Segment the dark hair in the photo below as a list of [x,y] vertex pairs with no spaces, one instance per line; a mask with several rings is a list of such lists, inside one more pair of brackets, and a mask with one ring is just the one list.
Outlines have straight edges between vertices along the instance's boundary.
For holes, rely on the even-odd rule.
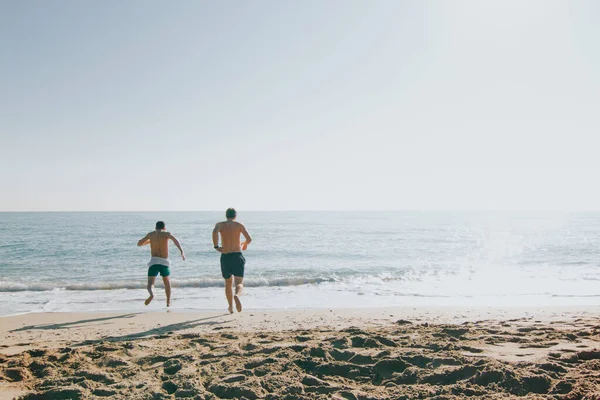
[[156,228],[154,229],[161,230],[165,228],[165,223],[163,221],[159,221],[157,222],[156,223]]
[[237,213],[235,209],[233,208],[228,208],[226,211],[226,218],[235,218],[237,215]]

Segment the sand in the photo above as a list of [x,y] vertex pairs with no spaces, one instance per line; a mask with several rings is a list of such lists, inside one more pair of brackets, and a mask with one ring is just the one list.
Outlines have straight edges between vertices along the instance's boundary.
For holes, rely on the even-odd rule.
[[121,313],[53,313],[29,314],[0,318],[0,399],[180,399],[419,399],[505,398],[552,399],[600,399],[600,307],[507,309],[489,308],[441,308],[410,308],[274,311],[249,310],[231,315],[221,312],[185,313],[181,312]]

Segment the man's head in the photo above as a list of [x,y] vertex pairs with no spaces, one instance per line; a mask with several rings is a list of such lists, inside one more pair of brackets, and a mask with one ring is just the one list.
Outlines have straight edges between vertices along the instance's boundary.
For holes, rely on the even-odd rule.
[[235,219],[237,215],[237,213],[235,209],[233,208],[228,208],[226,211],[226,218],[229,219]]
[[157,223],[156,221],[156,225],[155,229],[158,230],[164,230],[165,228],[165,223],[162,221],[158,221]]

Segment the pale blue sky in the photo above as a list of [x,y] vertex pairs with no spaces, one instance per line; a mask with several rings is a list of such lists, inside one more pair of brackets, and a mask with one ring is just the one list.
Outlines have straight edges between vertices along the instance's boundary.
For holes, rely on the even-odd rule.
[[307,1],[28,1],[0,0],[0,157],[0,210],[220,210],[232,205],[242,210],[320,209],[599,209],[600,135],[600,2],[588,1]]

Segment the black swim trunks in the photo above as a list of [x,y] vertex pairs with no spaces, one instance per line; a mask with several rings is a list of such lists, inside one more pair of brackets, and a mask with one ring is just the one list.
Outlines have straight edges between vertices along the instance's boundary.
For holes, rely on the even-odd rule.
[[238,277],[243,277],[244,275],[245,259],[241,252],[234,253],[221,254],[220,261],[221,265],[221,269],[223,278],[227,279],[231,277],[232,275]]

